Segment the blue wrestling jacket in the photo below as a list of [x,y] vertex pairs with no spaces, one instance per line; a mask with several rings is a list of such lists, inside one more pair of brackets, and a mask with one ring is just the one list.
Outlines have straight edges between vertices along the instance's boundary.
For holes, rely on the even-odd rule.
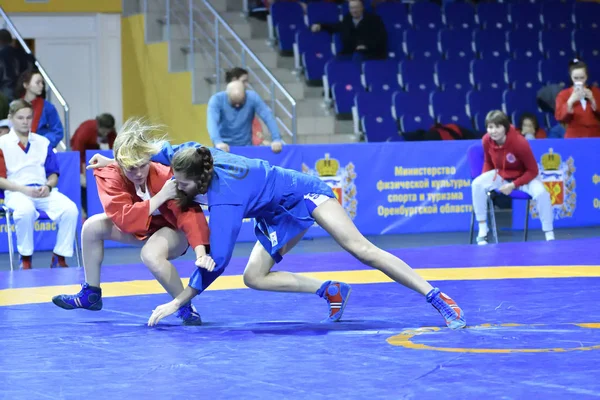
[[[210,233],[210,253],[216,264],[215,270],[211,273],[199,268],[191,275],[189,285],[201,292],[219,276],[230,261],[239,232],[244,218],[255,218],[255,231],[258,238],[272,255],[291,239],[312,226],[314,222],[303,203],[305,194],[312,193],[335,197],[330,187],[319,179],[299,172],[274,166],[263,160],[252,159],[210,148],[213,159],[214,173],[207,194],[210,217],[209,223]],[[165,144],[161,152],[151,159],[167,166],[176,152],[182,149],[192,147],[200,147],[200,143],[188,142],[180,145]]]

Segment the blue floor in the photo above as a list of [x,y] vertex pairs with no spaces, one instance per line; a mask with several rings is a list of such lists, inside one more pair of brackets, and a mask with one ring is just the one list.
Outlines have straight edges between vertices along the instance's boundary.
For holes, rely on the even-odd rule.
[[[175,317],[166,318],[157,328],[145,326],[153,307],[170,300],[167,294],[105,298],[103,311],[65,311],[49,303],[0,307],[0,399],[300,399],[335,397],[341,399],[583,399],[600,397],[600,277],[456,280],[432,282],[455,299],[465,311],[469,328],[457,332],[447,329],[438,313],[418,295],[394,283],[356,284],[341,324],[319,324],[327,312],[327,304],[315,295],[262,292],[246,289],[207,291],[193,301],[206,323],[199,327],[183,327]],[[393,250],[417,268],[455,268],[544,265],[579,265],[600,266],[600,238],[552,242],[510,243],[488,246],[447,246]],[[0,290],[79,283],[83,276],[81,269],[0,272]],[[341,271],[366,269],[346,254],[334,253],[290,254],[278,268],[294,271]],[[107,283],[152,278],[147,270],[138,265],[106,266],[102,277]],[[235,258],[226,274],[241,274],[245,258]],[[176,263],[183,276],[189,276],[189,262]]]
[[[440,317],[421,297],[393,284],[357,285],[342,323],[332,325],[316,323],[326,313],[326,305],[317,296],[258,292],[249,290],[216,291],[205,293],[198,305],[207,324],[201,327],[183,327],[173,318],[154,330],[145,326],[150,308],[168,299],[163,295],[107,298],[103,312],[65,311],[48,304],[0,308],[2,324],[1,399],[151,398],[156,399],[196,398],[293,399],[318,398],[334,394],[338,398],[364,399],[487,398],[501,399],[552,398],[574,399],[600,397],[598,351],[495,354],[478,354],[408,349],[388,344],[385,340],[411,327],[441,327]],[[470,327],[490,323],[543,324],[527,327],[472,328],[459,331],[442,330],[417,337],[412,341],[438,347],[518,349],[529,348],[567,348],[600,344],[600,329],[586,329],[564,324],[600,321],[600,291],[588,289],[599,286],[600,278],[559,279],[559,291],[556,279],[506,281],[438,282],[466,309]]]

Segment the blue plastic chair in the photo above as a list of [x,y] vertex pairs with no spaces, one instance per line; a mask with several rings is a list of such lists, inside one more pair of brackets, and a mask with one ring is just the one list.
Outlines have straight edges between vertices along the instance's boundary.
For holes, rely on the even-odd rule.
[[[13,211],[4,204],[4,191],[0,189],[0,200],[2,200],[0,207],[0,219],[6,219],[7,233],[8,244],[9,260],[11,271],[14,269],[14,245],[13,238],[12,219]],[[78,267],[81,267],[80,252],[78,238],[78,233],[76,232],[74,241],[75,251],[74,251],[77,261]],[[37,210],[39,214],[38,221],[52,221],[44,211]]]
[[[471,146],[468,150],[468,156],[467,156],[470,168],[471,178],[472,180],[480,175],[483,168],[484,160],[484,155],[482,143],[480,142]],[[498,239],[496,222],[495,220],[494,205],[493,201],[494,197],[501,194],[500,190],[496,189],[488,192],[487,205],[488,205],[487,210],[491,227],[491,230],[495,243],[499,243]],[[514,200],[526,200],[526,212],[524,228],[524,241],[527,241],[528,235],[528,230],[531,196],[520,190],[514,189],[508,197]],[[469,244],[473,244],[474,228],[476,220],[474,210],[471,212],[470,237]]]

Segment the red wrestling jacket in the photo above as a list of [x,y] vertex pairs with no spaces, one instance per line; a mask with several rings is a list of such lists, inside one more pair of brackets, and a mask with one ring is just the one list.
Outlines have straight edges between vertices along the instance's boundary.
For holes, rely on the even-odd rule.
[[[149,215],[150,208],[149,200],[142,201],[136,193],[134,184],[125,177],[117,164],[112,164],[106,167],[94,171],[100,199],[106,214],[120,231],[133,235],[140,240],[144,240],[163,227],[167,227],[184,232],[190,245],[194,248],[200,245],[209,246],[209,228],[204,214],[199,206],[195,206],[184,212],[179,208],[174,200],[169,200],[159,207],[160,215]],[[172,177],[171,168],[151,161],[147,181],[147,187],[151,196],[157,194],[163,186]]]
[[501,177],[506,180],[513,182],[517,188],[528,183],[538,176],[539,171],[538,166],[528,141],[511,125],[510,129],[507,133],[505,143],[501,146],[497,145],[486,132],[482,139],[484,151],[484,164],[482,173],[496,169]]

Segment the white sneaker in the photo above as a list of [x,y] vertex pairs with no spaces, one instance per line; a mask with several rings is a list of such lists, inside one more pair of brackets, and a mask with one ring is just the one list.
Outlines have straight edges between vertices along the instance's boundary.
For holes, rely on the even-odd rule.
[[487,237],[476,237],[477,245],[486,245],[488,244]]

